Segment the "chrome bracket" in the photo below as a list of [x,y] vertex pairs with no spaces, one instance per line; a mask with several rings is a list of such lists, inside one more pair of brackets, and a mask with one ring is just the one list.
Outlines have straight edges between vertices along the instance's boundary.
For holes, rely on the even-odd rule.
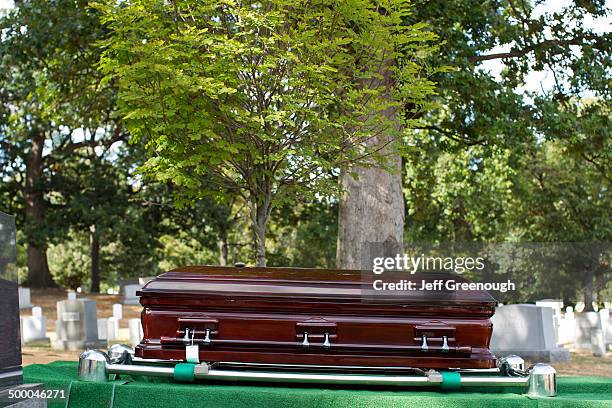
[[304,348],[308,348],[310,344],[308,338],[309,335],[308,332],[304,332],[303,334],[303,338],[302,345]]
[[327,332],[325,332],[324,337],[323,347],[327,349],[328,349],[332,346],[331,345],[329,338],[329,333]]
[[208,345],[211,344],[212,341],[210,336],[211,334],[211,330],[207,328],[206,330],[205,328],[205,336],[203,340],[204,344]]
[[427,352],[429,348],[427,342],[427,338],[424,334],[422,337],[421,351],[426,352]]
[[443,336],[443,342],[441,351],[444,353],[448,353],[449,351],[448,338],[447,336]]

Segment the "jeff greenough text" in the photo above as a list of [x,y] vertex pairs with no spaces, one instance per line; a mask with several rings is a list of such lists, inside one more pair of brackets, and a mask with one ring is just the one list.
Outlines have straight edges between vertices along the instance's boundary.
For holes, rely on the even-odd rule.
[[509,280],[506,282],[458,282],[452,279],[446,280],[420,280],[415,281],[409,280],[403,280],[392,282],[386,282],[380,279],[372,281],[372,286],[375,291],[440,291],[444,290],[449,291],[482,291],[480,290],[504,292],[516,290],[516,285]]

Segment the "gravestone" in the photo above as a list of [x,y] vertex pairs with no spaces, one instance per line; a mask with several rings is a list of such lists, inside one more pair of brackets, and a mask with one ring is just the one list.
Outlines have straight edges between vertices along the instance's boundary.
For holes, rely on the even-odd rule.
[[138,283],[142,286],[146,285],[148,282],[155,278],[155,276],[151,276],[149,277],[141,277],[138,279]]
[[0,211],[0,388],[22,382],[21,349],[18,285],[16,281],[16,234],[14,217]]
[[22,309],[32,308],[33,306],[31,303],[31,293],[30,288],[20,287],[18,288],[19,302],[19,308]]
[[599,310],[600,318],[602,326],[604,341],[605,344],[612,344],[612,327],[610,323],[610,309],[604,308]]
[[53,343],[53,348],[60,350],[81,350],[89,348],[98,348],[103,347],[107,344],[98,339],[96,308],[96,301],[82,298],[80,299],[68,299],[57,302],[56,339]]
[[602,330],[596,329],[591,332],[591,338],[592,352],[595,357],[603,357],[606,352],[606,345],[604,339],[604,334]]
[[137,318],[132,318],[134,319],[129,319],[129,340],[130,344],[134,347],[139,344],[143,337],[143,330],[141,320]]
[[557,331],[559,344],[569,344],[573,345],[575,339],[576,333],[576,322],[572,307],[568,307],[565,314],[559,318],[559,326]]
[[46,335],[46,318],[43,316],[41,307],[32,307],[32,316],[21,316],[21,336],[22,344],[33,342],[41,342],[48,343],[49,339]]
[[[15,220],[13,216],[0,212],[0,407],[12,408],[25,407],[46,408],[46,399],[32,398],[27,396],[43,388],[42,384],[22,384],[23,378],[21,351],[20,320],[20,308],[16,262],[16,237]],[[24,398],[10,399],[9,390],[18,390],[24,393]]]
[[142,285],[138,284],[128,284],[123,287],[124,295],[123,304],[128,305],[136,305],[140,304],[139,300],[139,296],[136,295],[136,292],[142,288]]
[[106,333],[107,337],[107,341],[114,341],[119,339],[120,338],[119,331],[119,319],[118,319],[114,317],[108,317],[110,318],[106,319],[107,325],[107,329]]
[[559,299],[545,299],[536,301],[536,306],[545,307],[550,307],[553,311],[553,322],[554,326],[555,340],[557,344],[564,344],[560,337],[559,332],[561,324],[561,311],[563,307],[563,301]]
[[113,317],[116,318],[117,320],[121,320],[123,317],[123,311],[122,304],[114,304],[112,305]]
[[560,315],[563,307],[563,301],[559,299],[544,299],[542,300],[536,301],[536,306],[547,307],[549,307],[553,309],[553,315]]
[[498,307],[492,319],[493,325],[493,333],[490,348],[497,357],[515,354],[529,360],[541,362],[560,362],[569,360],[569,351],[557,345],[554,326],[552,309],[548,307],[542,307],[530,304],[519,304]]
[[585,312],[576,314],[576,332],[574,344],[575,347],[581,349],[591,349],[595,355],[601,354],[601,349],[605,350],[605,346],[604,331],[600,313],[596,312]]
[[101,318],[97,319],[98,337],[99,340],[107,341],[107,319]]

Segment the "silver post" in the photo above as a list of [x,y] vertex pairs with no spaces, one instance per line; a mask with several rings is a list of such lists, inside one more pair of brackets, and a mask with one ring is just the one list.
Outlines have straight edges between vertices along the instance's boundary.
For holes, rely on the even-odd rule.
[[538,363],[532,369],[529,375],[527,394],[531,396],[544,397],[554,397],[557,395],[556,384],[556,370],[551,366],[546,364]]
[[80,381],[95,382],[108,382],[108,377],[107,366],[110,362],[109,357],[103,351],[97,350],[88,350],[80,354],[79,358],[78,377]]

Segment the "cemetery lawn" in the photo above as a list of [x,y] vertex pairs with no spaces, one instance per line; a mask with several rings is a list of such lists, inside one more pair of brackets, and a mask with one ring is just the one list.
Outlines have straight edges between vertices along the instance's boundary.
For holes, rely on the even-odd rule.
[[[560,376],[593,376],[612,377],[612,352],[608,351],[605,357],[594,357],[589,350],[572,350],[571,359],[569,363],[557,363],[553,364]],[[56,361],[78,361],[79,352],[52,350],[48,344],[30,344],[22,349],[24,367],[31,364],[44,364]],[[47,335],[50,337],[54,336],[56,313],[56,302],[65,299],[67,295],[65,290],[57,289],[35,290],[31,291],[31,303],[42,308],[43,314],[47,319]],[[112,316],[112,304],[121,303],[122,295],[108,295],[78,294],[78,296],[96,300],[97,304],[97,318],[106,318]],[[137,305],[123,305],[123,316],[121,328],[127,328],[128,319],[140,317],[141,307]],[[30,309],[24,309],[22,314],[30,314]]]

